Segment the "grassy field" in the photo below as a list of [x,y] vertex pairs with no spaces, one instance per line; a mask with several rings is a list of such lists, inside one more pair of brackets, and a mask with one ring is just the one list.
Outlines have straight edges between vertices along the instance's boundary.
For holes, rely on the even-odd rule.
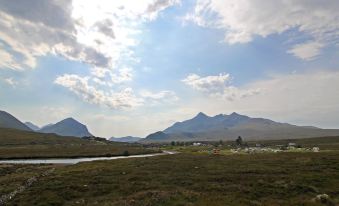
[[[305,153],[291,153],[217,156],[213,155],[183,154],[146,158],[91,162],[68,166],[60,167],[48,176],[41,178],[38,182],[11,201],[9,205],[122,205],[140,206],[151,205],[199,205],[203,206],[224,205],[330,205],[339,204],[339,152]],[[320,194],[328,194],[330,199],[321,202],[316,200],[316,196]],[[8,183],[0,185],[2,187],[8,187]]]
[[250,141],[249,144],[253,146],[257,143],[264,144],[262,145],[270,146],[286,144],[290,142],[292,142],[302,146],[302,147],[306,147],[310,148],[314,147],[318,147],[322,150],[339,150],[339,138],[338,136],[334,136],[332,137],[323,137],[311,138],[297,139],[277,140],[272,140],[254,141]]
[[52,134],[47,134],[8,129],[0,128],[0,159],[34,158],[41,158],[84,157],[107,156],[114,156],[126,154],[126,150],[130,154],[142,154],[158,152],[153,150],[145,149],[140,145],[104,141],[84,140],[80,138],[72,137],[63,137]]
[[[256,144],[260,144],[266,147],[276,148],[276,145],[286,145],[291,142],[295,143],[303,148],[308,148],[319,147],[321,151],[330,151],[339,150],[339,137],[336,136],[332,137],[321,137],[313,138],[297,139],[275,140],[247,141],[244,142],[249,146],[253,148]],[[207,153],[217,147],[219,149],[226,154],[231,154],[230,149],[236,148],[235,141],[226,141],[222,142],[222,146],[218,141],[216,142],[201,142],[204,144],[201,146],[192,146],[192,144],[188,144],[185,146],[182,145],[182,143],[174,146],[169,143],[166,144],[162,143],[157,145],[161,148],[165,150],[176,150],[182,152],[188,152],[193,153],[200,152]]]
[[[240,205],[265,206],[288,205],[319,206],[323,205],[332,206],[339,205],[339,156],[338,137],[332,138],[325,137],[300,140],[293,141],[306,147],[318,146],[322,149],[319,153],[309,152],[296,152],[245,154],[212,155],[198,153],[192,150],[200,147],[187,147],[182,153],[164,156],[88,162],[74,165],[0,165],[0,198],[13,193],[33,179],[34,183],[28,186],[6,204],[11,205],[61,205],[146,206],[169,206],[186,205],[209,206]],[[281,141],[266,141],[261,143],[267,145],[281,144]],[[88,142],[81,146],[95,147],[96,142]],[[45,145],[51,147],[49,143],[40,143],[36,145]],[[59,149],[60,154],[68,149]],[[79,145],[74,143],[70,148]],[[107,146],[100,143],[96,146]],[[319,194],[327,198],[320,198]],[[113,146],[118,148],[118,143]]]

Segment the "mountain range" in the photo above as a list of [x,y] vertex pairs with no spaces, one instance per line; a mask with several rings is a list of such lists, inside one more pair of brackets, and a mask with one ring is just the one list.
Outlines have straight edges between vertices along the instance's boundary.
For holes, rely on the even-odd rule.
[[198,141],[233,140],[239,136],[241,136],[247,140],[272,139],[280,139],[301,138],[325,136],[339,136],[339,129],[322,129],[310,126],[298,126],[286,123],[282,123],[262,118],[252,118],[248,116],[235,113],[229,115],[221,114],[212,117],[200,112],[194,118],[181,122],[177,122],[166,129],[149,135],[140,142],[157,142],[180,141]]
[[[142,138],[129,136],[117,138],[110,138],[111,141],[122,142],[140,142],[144,143],[151,142],[188,141],[204,141],[233,140],[239,136],[241,136],[246,140],[275,139],[282,139],[303,138],[327,136],[339,136],[339,129],[325,129],[309,126],[298,126],[286,123],[282,123],[262,118],[254,118],[236,113],[233,113],[229,115],[221,114],[214,116],[209,116],[201,112],[194,117],[188,120],[176,123],[162,131],[159,131],[149,135],[146,138]],[[12,115],[4,111],[0,111],[0,128],[9,128],[28,131],[33,131],[41,133],[53,133],[62,136],[72,136],[76,137],[93,136],[88,130],[85,125],[72,118],[68,118],[54,124],[49,124],[41,128],[30,122],[23,123]]]
[[137,142],[143,138],[138,137],[128,136],[124,137],[112,137],[109,139],[110,141],[119,142],[125,142],[132,143]]
[[26,122],[24,123],[12,115],[4,111],[0,111],[0,128],[9,128],[27,131],[33,131],[41,133],[53,133],[62,136],[84,137],[85,136],[94,136],[88,131],[87,127],[76,120],[72,118],[68,118],[54,124],[49,124],[41,128],[30,122]]
[[38,130],[37,131],[37,132],[44,133],[53,133],[57,134],[61,136],[72,136],[76,137],[93,136],[88,130],[86,126],[76,120],[72,118],[68,118],[59,122],[45,126],[42,129]]

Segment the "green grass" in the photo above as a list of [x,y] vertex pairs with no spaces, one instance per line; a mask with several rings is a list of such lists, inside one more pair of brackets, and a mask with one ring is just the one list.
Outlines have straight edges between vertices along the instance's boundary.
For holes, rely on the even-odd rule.
[[0,128],[0,159],[9,159],[32,158],[54,158],[77,157],[86,157],[109,156],[116,156],[125,154],[127,150],[130,155],[139,154],[144,154],[158,152],[153,150],[143,148],[141,145],[135,144],[121,143],[105,141],[100,141],[84,140],[80,138],[72,137],[63,137],[53,134],[47,134],[23,131],[12,129],[8,129]]
[[91,162],[58,168],[49,176],[42,178],[28,190],[14,199],[9,205],[120,205],[131,205],[135,206],[154,205],[166,206],[177,205],[217,206],[222,205],[303,205],[307,206],[324,205],[313,200],[318,194],[328,194],[331,199],[326,205],[339,204],[339,152],[324,152],[322,153],[291,153],[219,156],[198,154],[180,154],[147,158]]

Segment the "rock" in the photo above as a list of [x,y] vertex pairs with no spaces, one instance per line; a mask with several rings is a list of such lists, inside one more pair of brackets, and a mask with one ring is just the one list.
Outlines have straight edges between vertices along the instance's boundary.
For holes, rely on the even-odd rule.
[[335,206],[335,205],[331,199],[330,199],[329,195],[325,194],[320,194],[318,195],[314,198],[315,202],[319,202],[326,205],[331,206]]

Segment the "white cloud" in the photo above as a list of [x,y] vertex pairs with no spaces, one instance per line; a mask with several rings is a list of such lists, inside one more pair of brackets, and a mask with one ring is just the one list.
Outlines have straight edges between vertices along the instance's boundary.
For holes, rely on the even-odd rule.
[[55,83],[64,87],[68,88],[71,92],[75,94],[79,97],[84,101],[93,104],[99,105],[106,106],[110,108],[119,110],[124,109],[135,108],[144,105],[152,105],[161,103],[166,104],[174,102],[179,99],[173,91],[166,91],[154,92],[146,90],[142,90],[137,96],[132,88],[127,87],[123,88],[118,92],[112,92],[110,88],[109,91],[104,91],[103,89],[99,89],[98,85],[105,85],[105,83],[102,83],[100,79],[96,78],[92,78],[88,76],[82,77],[72,74],[66,74],[58,77],[55,81]]
[[140,96],[144,98],[145,100],[146,101],[152,103],[150,104],[167,103],[172,103],[179,100],[175,92],[171,91],[164,90],[164,91],[157,92],[153,92],[146,90],[144,90],[140,92]]
[[112,86],[116,84],[120,84],[126,82],[132,81],[133,77],[133,70],[130,68],[125,67],[114,72],[108,69],[97,67],[91,69],[91,73],[94,77],[93,80],[97,83],[103,85]]
[[135,96],[133,90],[130,88],[126,88],[118,92],[107,92],[98,89],[92,85],[89,84],[89,77],[82,77],[75,75],[70,75],[66,74],[58,77],[55,81],[55,83],[63,86],[67,88],[78,96],[85,101],[92,104],[103,105],[115,109],[124,109],[133,108],[139,106],[143,104],[143,100]]
[[212,76],[200,77],[199,75],[195,74],[191,74],[181,81],[183,82],[187,85],[198,91],[204,92],[204,93],[208,94],[213,97],[216,97],[227,100],[232,101],[236,99],[242,98],[254,95],[259,93],[260,89],[240,89],[236,87],[231,85],[231,78],[229,74],[220,74],[217,76]]
[[[192,21],[201,26],[219,28],[225,30],[225,41],[231,44],[238,43],[246,43],[252,41],[257,36],[265,37],[274,34],[278,34],[295,29],[301,33],[311,37],[316,41],[330,43],[339,41],[338,35],[339,33],[339,1],[333,0],[320,1],[320,0],[311,1],[303,0],[299,1],[289,0],[278,0],[274,1],[266,0],[198,0],[193,12],[184,17],[187,21]],[[312,50],[306,55],[294,55],[309,60],[310,56],[319,54],[319,48],[316,50],[313,44]]]
[[180,2],[180,0],[157,0],[148,5],[147,10],[146,10],[149,15],[150,20],[151,19],[155,19],[160,11],[161,11],[172,5],[179,4]]
[[19,83],[16,81],[12,78],[4,78],[3,81],[7,84],[13,87],[14,87]]
[[195,74],[191,74],[181,81],[186,84],[199,91],[208,92],[218,92],[224,89],[227,83],[229,83],[231,79],[229,74],[220,74],[217,76],[212,76],[200,77],[199,75]]
[[305,42],[307,43],[299,44],[292,46],[294,47],[287,52],[290,53],[299,58],[305,60],[312,60],[316,58],[321,52],[321,50],[325,45],[321,43],[317,42]]
[[[13,55],[5,50],[0,49],[0,69],[3,68],[7,68],[15,70],[21,70],[21,68],[20,64],[17,63]],[[0,47],[2,46],[0,43]]]

